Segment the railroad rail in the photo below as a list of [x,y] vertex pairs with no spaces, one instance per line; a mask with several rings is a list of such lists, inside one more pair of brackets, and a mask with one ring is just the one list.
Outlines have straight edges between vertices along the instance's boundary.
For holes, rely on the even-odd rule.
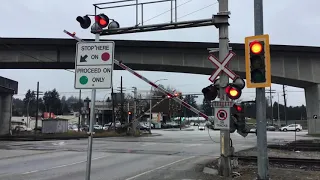
[[[289,168],[306,169],[320,171],[320,159],[315,159],[295,158],[291,158],[273,157],[269,157],[269,162],[272,166],[280,168]],[[233,156],[233,158],[237,158],[240,161],[248,163],[256,163],[257,161],[257,157],[255,156]]]

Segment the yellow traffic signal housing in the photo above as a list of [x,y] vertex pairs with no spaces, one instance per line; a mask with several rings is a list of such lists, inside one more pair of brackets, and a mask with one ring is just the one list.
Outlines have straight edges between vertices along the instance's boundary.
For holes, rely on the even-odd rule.
[[270,87],[271,85],[271,69],[270,54],[269,35],[265,34],[267,35],[261,35],[246,37],[245,40],[245,54],[246,72],[247,88],[255,88]]

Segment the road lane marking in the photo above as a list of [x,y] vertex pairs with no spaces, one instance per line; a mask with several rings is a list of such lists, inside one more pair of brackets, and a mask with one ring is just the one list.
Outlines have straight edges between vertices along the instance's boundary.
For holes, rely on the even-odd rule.
[[190,147],[203,145],[201,144],[187,144],[189,145],[185,145],[185,147]]
[[195,156],[189,156],[191,157],[184,158],[173,162],[159,167],[152,169],[136,175],[126,179],[124,180],[132,180],[136,178],[152,172],[158,170],[172,165],[180,162],[183,161],[197,157]]
[[154,145],[158,143],[144,143],[140,146],[145,146]]
[[[86,162],[88,161],[86,160],[82,161],[78,161],[73,163],[67,164],[56,166],[50,168],[37,170],[30,171],[22,173],[20,173],[24,175],[28,174],[35,173],[42,171],[46,171],[54,169],[61,168],[74,165],[79,164]],[[104,155],[106,156],[95,157],[97,158],[92,158],[92,161],[95,160],[101,159],[112,155]]]

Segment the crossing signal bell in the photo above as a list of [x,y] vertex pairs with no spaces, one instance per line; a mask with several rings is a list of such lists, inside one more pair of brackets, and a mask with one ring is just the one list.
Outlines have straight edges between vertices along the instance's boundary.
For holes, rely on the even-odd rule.
[[270,87],[271,85],[271,71],[270,54],[269,35],[257,35],[259,36],[254,36],[246,37],[245,40],[245,53],[246,71],[247,87],[250,88],[257,88]]

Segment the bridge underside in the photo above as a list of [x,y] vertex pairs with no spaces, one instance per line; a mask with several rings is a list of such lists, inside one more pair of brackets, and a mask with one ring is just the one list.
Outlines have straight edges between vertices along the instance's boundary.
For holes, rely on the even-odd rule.
[[[189,73],[203,75],[211,75],[212,71],[213,71],[213,67],[208,68],[198,67],[182,66],[164,65],[146,64],[124,63],[134,70],[149,71],[173,72],[178,73]],[[53,62],[18,62],[20,63],[12,62],[1,62],[1,69],[74,69],[75,65],[73,62],[65,62],[61,63]],[[287,85],[297,87],[303,88],[311,86],[315,83],[309,81],[305,81],[296,79],[292,79],[275,76],[272,76],[272,82],[279,84]],[[235,71],[237,74],[243,78],[245,78],[245,72]],[[124,70],[116,65],[114,65],[114,70]]]

